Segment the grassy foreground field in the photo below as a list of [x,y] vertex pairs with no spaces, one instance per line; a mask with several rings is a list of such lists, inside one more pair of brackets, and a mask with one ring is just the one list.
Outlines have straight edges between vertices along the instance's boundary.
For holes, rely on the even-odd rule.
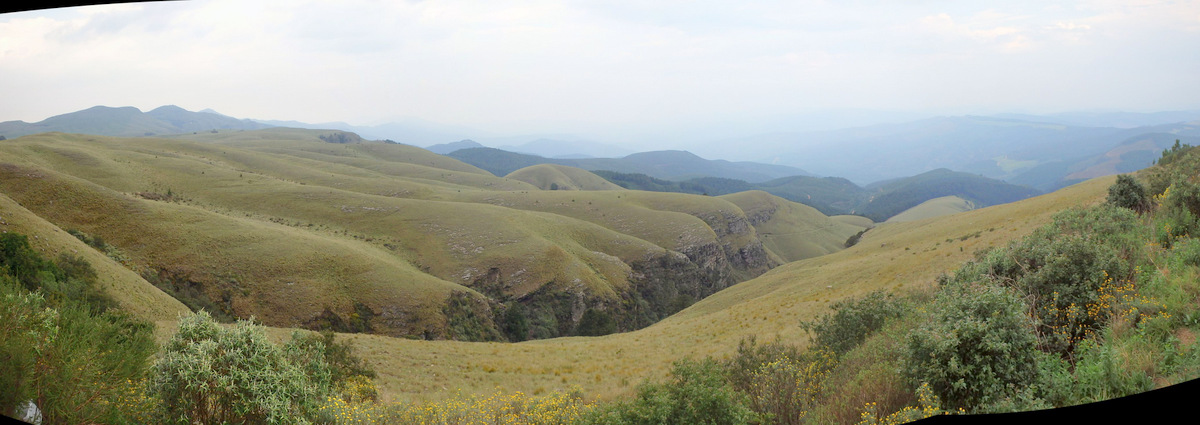
[[[459,393],[489,394],[495,391],[535,394],[579,388],[589,397],[607,399],[631,393],[640,380],[664,376],[673,360],[688,357],[729,355],[746,335],[805,346],[809,337],[798,325],[827,311],[830,303],[881,289],[902,293],[931,286],[937,274],[951,271],[973,256],[974,251],[1003,245],[1048,222],[1052,214],[1068,207],[1102,202],[1113,177],[1104,177],[1016,203],[985,208],[964,213],[902,223],[885,223],[866,233],[859,244],[844,251],[787,264],[753,279],[723,290],[650,327],[632,332],[596,337],[571,337],[511,344],[440,341],[413,341],[369,335],[344,335],[380,373],[378,382],[382,396],[388,400],[434,400],[447,398]],[[287,331],[275,330],[281,338]]]

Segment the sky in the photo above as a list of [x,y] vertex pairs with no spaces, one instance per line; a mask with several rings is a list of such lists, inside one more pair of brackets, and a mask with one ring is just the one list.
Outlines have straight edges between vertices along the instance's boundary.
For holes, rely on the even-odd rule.
[[0,14],[0,120],[35,121],[97,105],[136,107],[144,111],[170,103],[194,111],[210,108],[232,117],[371,125],[396,120],[421,120],[501,134],[570,133],[611,143],[643,146],[654,141],[813,129],[850,115],[862,120],[942,115],[1117,110],[1142,112],[1200,109],[1200,1],[866,1],[412,1],[197,1],[112,4]]

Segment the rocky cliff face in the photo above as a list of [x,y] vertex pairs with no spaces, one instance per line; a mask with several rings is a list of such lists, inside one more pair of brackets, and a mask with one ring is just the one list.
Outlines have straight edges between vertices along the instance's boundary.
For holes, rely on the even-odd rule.
[[[758,276],[774,266],[745,214],[721,211],[699,217],[713,228],[718,240],[681,245],[679,251],[670,250],[644,259],[626,262],[630,269],[626,285],[619,287],[615,295],[596,293],[581,285],[573,285],[569,282],[549,282],[532,292],[518,297],[506,296],[504,289],[509,287],[499,270],[494,268],[473,283],[472,288],[488,296],[495,316],[492,321],[508,341],[636,330],[652,324],[691,305],[695,302],[741,281]],[[600,317],[600,325],[586,321],[585,317]]]

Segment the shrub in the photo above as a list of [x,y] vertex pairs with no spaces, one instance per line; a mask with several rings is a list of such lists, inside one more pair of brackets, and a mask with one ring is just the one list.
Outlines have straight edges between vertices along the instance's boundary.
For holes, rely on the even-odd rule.
[[529,321],[526,315],[524,307],[518,302],[513,302],[506,307],[500,321],[501,325],[501,330],[510,342],[519,342],[524,341],[529,338],[530,328]]
[[904,359],[904,375],[914,387],[926,382],[947,406],[971,410],[1017,393],[1018,389],[1035,384],[1039,379],[1035,354],[1037,345],[1032,322],[1025,314],[1025,305],[1013,289],[987,285],[968,284],[943,287],[930,307],[932,315],[929,321],[909,334]]
[[1197,218],[1200,217],[1200,186],[1186,181],[1180,181],[1169,186],[1162,194],[1155,197],[1159,205],[1160,210],[1156,217],[1157,242],[1168,248],[1179,238],[1199,233],[1200,225]]
[[493,315],[486,302],[466,291],[453,291],[447,299],[447,303],[442,310],[447,322],[447,333],[450,338],[465,341],[497,341],[503,339],[493,320]]
[[881,417],[876,403],[867,403],[864,407],[860,420],[856,425],[898,425],[912,422],[938,415],[953,414],[964,414],[965,410],[951,411],[942,409],[940,401],[928,384],[922,384],[917,390],[918,404],[914,406],[907,406],[891,414]]
[[1113,185],[1109,187],[1106,202],[1111,205],[1129,209],[1140,213],[1145,212],[1149,209],[1150,205],[1149,199],[1146,188],[1135,180],[1131,175],[1124,174],[1118,176],[1116,181]]
[[610,313],[595,309],[588,309],[583,314],[577,327],[576,334],[582,336],[599,336],[611,334],[617,331],[616,323]]
[[745,393],[749,393],[754,382],[755,375],[764,364],[783,358],[800,358],[802,354],[797,346],[774,342],[759,344],[756,336],[752,335],[740,341],[736,354],[724,361],[723,366],[728,381],[735,390]]
[[904,311],[903,303],[895,299],[892,294],[881,291],[875,291],[858,300],[841,300],[832,305],[834,313],[825,315],[814,321],[801,323],[801,327],[812,334],[814,344],[840,355],[860,344],[873,332],[883,327],[887,320],[901,316]]
[[1041,349],[1067,356],[1082,339],[1092,336],[1109,322],[1113,297],[1129,295],[1134,289],[1131,283],[1136,280],[1137,268],[1131,264],[1141,250],[1138,219],[1132,211],[1109,206],[1084,209],[1071,209],[1055,215],[1053,223],[1037,230],[1033,234],[1006,247],[985,252],[963,266],[951,277],[940,277],[939,282],[945,286],[981,283],[1015,288],[1030,304],[1030,311],[1037,325]]
[[748,392],[752,410],[772,419],[772,423],[793,425],[802,423],[809,411],[816,406],[825,379],[836,364],[835,356],[831,351],[809,351],[805,356],[799,357],[784,356],[761,365],[752,377],[753,384]]
[[309,349],[321,344],[291,344],[283,350],[267,341],[262,328],[247,321],[240,321],[232,328],[223,328],[204,311],[181,318],[178,331],[168,342],[160,358],[153,366],[151,394],[162,399],[164,410],[164,421],[168,423],[308,423],[307,416],[317,404],[319,398],[328,392],[329,371],[317,359],[321,354]]
[[920,324],[926,322],[928,314],[923,313],[928,301],[923,302],[915,297],[911,300],[917,310],[891,321],[881,329],[870,336],[861,344],[838,358],[838,362],[823,383],[825,390],[815,408],[808,415],[807,423],[826,423],[853,424],[860,420],[864,405],[871,402],[879,415],[897,411],[918,401],[914,389],[902,375],[902,359],[906,352],[905,346],[909,333]]
[[590,412],[583,423],[594,424],[748,424],[757,419],[757,415],[748,407],[746,397],[732,388],[724,381],[720,363],[710,358],[699,361],[685,359],[675,363],[669,380],[664,383],[647,383],[639,387],[636,399],[629,402],[619,402]]
[[345,341],[337,342],[335,334],[331,331],[316,332],[293,332],[292,339],[284,348],[294,350],[293,358],[303,358],[308,365],[310,379],[319,384],[324,377],[324,371],[329,371],[328,384],[332,389],[350,399],[365,400],[375,400],[378,394],[370,380],[378,376],[373,368],[354,353],[354,349]]
[[128,382],[143,375],[155,348],[150,325],[118,311],[94,312],[90,307],[75,300],[61,300],[54,306],[39,292],[30,292],[19,286],[14,278],[0,274],[0,328],[0,412],[9,413],[19,403],[30,399],[42,410],[43,423],[75,423],[118,422],[131,413],[108,401],[119,398]]
[[39,273],[48,269],[45,261],[31,248],[25,235],[13,233],[0,234],[0,274],[9,274],[31,291],[36,290],[39,285]]

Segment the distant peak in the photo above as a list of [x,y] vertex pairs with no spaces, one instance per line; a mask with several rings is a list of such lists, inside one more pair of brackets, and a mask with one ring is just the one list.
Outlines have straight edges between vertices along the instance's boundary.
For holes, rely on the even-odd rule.
[[90,111],[110,111],[108,110],[117,111],[131,111],[142,112],[138,108],[131,106],[116,107],[112,107],[101,105],[97,105],[79,112]]
[[159,114],[178,113],[190,113],[186,109],[173,105],[165,105],[154,109],[148,112],[148,114],[153,115]]
[[225,117],[229,117],[229,116],[216,111],[210,108],[206,108],[197,112],[201,113],[205,113],[212,114]]

